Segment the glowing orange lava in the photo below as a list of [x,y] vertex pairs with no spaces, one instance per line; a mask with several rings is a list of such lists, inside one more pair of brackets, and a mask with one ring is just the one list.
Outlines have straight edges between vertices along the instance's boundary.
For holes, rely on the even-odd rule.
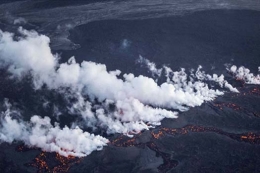
[[[55,157],[53,157],[53,153],[41,152],[33,161],[33,162],[28,164],[28,166],[36,167],[38,171],[36,172],[40,173],[44,172],[55,173],[63,173],[68,172],[68,171],[72,165],[73,165],[80,162],[82,159],[71,156],[66,157],[62,156],[57,153],[55,153]],[[49,166],[52,165],[54,166]]]

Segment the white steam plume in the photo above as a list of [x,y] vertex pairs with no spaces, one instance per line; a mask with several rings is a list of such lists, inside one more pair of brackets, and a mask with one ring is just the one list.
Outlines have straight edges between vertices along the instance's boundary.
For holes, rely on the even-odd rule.
[[[94,112],[90,110],[96,106],[88,101],[85,101],[81,95],[78,95],[78,101],[69,109],[73,114],[77,113],[81,114],[83,118],[89,127],[95,127],[93,128],[99,127],[107,129],[107,133],[121,133],[129,135],[131,133],[137,133],[142,130],[151,128],[157,125],[160,125],[160,121],[165,118],[177,118],[177,112],[169,111],[164,109],[158,108],[153,108],[149,106],[143,104],[138,100],[133,98],[126,100],[122,100],[124,101],[119,100],[115,102],[112,100],[107,100],[103,103],[102,107],[97,108]],[[109,105],[115,105],[115,111],[109,111]]]
[[43,83],[48,81],[51,74],[54,74],[55,67],[57,63],[57,56],[53,55],[49,46],[50,40],[49,38],[43,35],[40,35],[34,31],[29,31],[25,30],[20,27],[17,31],[23,36],[17,38],[16,37],[17,41],[14,40],[14,34],[8,32],[4,32],[0,30],[0,66],[5,67],[7,66],[9,71],[15,76],[20,77],[24,75],[29,72],[34,76],[35,86],[40,87]]
[[139,56],[139,57],[136,62],[142,65],[145,65],[151,73],[153,77],[160,77],[162,73],[163,68],[162,70],[162,68],[159,69],[157,68],[155,63],[150,61],[151,60],[149,60],[145,58],[140,55]]
[[[252,72],[251,74],[249,69],[244,67],[245,66],[242,66],[238,68],[238,67],[234,65],[229,69],[228,69],[235,77],[236,78],[240,80],[243,80],[245,83],[250,84],[260,84],[260,76],[259,74],[255,75]],[[260,72],[260,67],[258,67],[258,71]]]
[[[0,31],[0,66],[7,68],[10,73],[15,77],[20,78],[29,73],[33,76],[34,86],[39,90],[44,83],[50,88],[62,92],[61,88],[68,88],[77,100],[70,108],[71,113],[81,114],[87,126],[106,129],[108,133],[122,133],[127,134],[134,133],[159,125],[162,118],[176,118],[178,114],[172,110],[187,111],[190,107],[199,106],[204,102],[212,100],[225,92],[211,89],[203,80],[211,80],[217,82],[220,86],[228,88],[232,91],[239,92],[224,79],[224,76],[208,75],[198,69],[194,75],[188,76],[184,68],[177,72],[173,72],[169,67],[164,67],[163,70],[166,73],[167,81],[160,85],[153,79],[142,75],[138,76],[131,74],[123,74],[123,79],[119,79],[120,70],[107,71],[106,66],[92,62],[84,61],[79,65],[73,56],[67,63],[58,64],[58,55],[53,55],[49,46],[50,40],[47,36],[40,35],[34,31],[28,31],[19,27],[20,37],[15,39],[13,34]],[[100,136],[93,136],[77,128],[73,129],[66,128],[61,129],[57,126],[52,127],[48,118],[33,117],[30,123],[21,122],[8,118],[7,114],[3,120],[4,124],[15,123],[14,127],[21,131],[20,132],[32,136],[36,132],[35,139],[43,140],[41,135],[53,136],[62,142],[55,146],[49,139],[40,144],[36,142],[32,144],[30,140],[19,134],[12,134],[6,133],[13,138],[4,138],[3,132],[1,139],[6,141],[19,140],[23,141],[28,145],[35,145],[42,148],[47,151],[52,151],[63,152],[65,145],[65,153],[71,152],[70,154],[81,156],[86,155],[104,145],[108,141]],[[157,69],[154,63],[147,60],[145,62],[150,70],[159,77],[162,73],[162,69]],[[89,148],[85,148],[84,143],[89,143]],[[3,130],[13,126],[2,126]],[[99,105],[93,100],[98,99]],[[76,135],[63,135],[65,134],[78,134]],[[72,143],[75,141],[79,141],[79,143]],[[90,97],[87,101],[86,96]],[[114,109],[110,110],[111,105]]]
[[108,140],[98,135],[96,136],[87,132],[83,132],[80,128],[76,127],[77,128],[72,129],[65,127],[61,129],[57,123],[53,126],[51,125],[49,116],[42,118],[38,116],[31,117],[30,122],[24,122],[20,120],[12,119],[9,108],[7,111],[1,113],[0,134],[0,141],[11,143],[16,140],[17,141],[22,141],[26,145],[30,147],[38,147],[45,151],[50,152],[56,152],[64,156],[72,156],[81,157],[89,155],[92,151],[96,150],[100,150],[108,144]]
[[222,74],[219,76],[216,74],[211,75],[207,74],[203,71],[201,71],[202,67],[203,66],[199,66],[195,74],[196,78],[200,80],[204,80],[213,81],[219,84],[219,85],[222,89],[224,87],[228,89],[232,92],[234,92],[238,93],[239,91],[230,84],[224,79],[224,75]]
[[[116,105],[116,111],[105,116],[101,116],[101,111],[98,112],[98,116],[94,116],[88,111],[88,117],[100,117],[104,124],[110,128],[112,124],[106,124],[104,118],[113,119],[118,122],[126,123],[127,122],[147,122],[150,124],[159,124],[160,120],[165,117],[176,117],[176,113],[161,108],[175,109],[182,111],[186,111],[190,107],[199,106],[205,101],[210,101],[219,95],[225,94],[222,91],[210,89],[206,83],[199,81],[187,81],[187,75],[184,71],[178,72],[173,72],[169,69],[173,75],[172,82],[166,82],[158,85],[156,81],[151,78],[144,76],[135,76],[132,74],[124,74],[122,80],[117,76],[121,73],[119,70],[108,72],[105,65],[84,61],[81,64],[77,63],[73,57],[67,63],[57,64],[57,56],[52,54],[49,45],[50,41],[48,37],[39,34],[33,31],[29,31],[19,28],[19,32],[24,36],[15,41],[12,34],[5,32],[1,32],[1,42],[0,47],[2,55],[0,59],[4,65],[8,65],[8,69],[13,75],[20,76],[28,71],[33,75],[36,88],[40,88],[44,82],[50,88],[57,89],[61,87],[68,87],[76,91],[80,94],[88,95],[92,100],[96,98],[101,102],[109,100]],[[161,73],[161,69],[157,70],[155,64],[141,57],[152,71]],[[127,131],[121,129],[112,131],[116,132]],[[145,113],[148,109],[150,113],[149,116]],[[118,112],[123,112],[119,117]]]
[[[152,74],[154,78],[155,76],[160,77],[161,77],[163,71],[164,72],[167,79],[168,84],[171,80],[169,77],[172,76],[172,81],[176,84],[182,84],[181,86],[182,88],[184,83],[186,83],[187,85],[188,76],[186,73],[184,68],[180,69],[182,70],[178,72],[173,72],[173,70],[169,67],[165,65],[164,64],[163,68],[158,69],[155,64],[149,60],[145,58],[140,55],[139,58],[138,60],[137,58],[137,63],[144,64],[149,70]],[[238,93],[239,91],[226,81],[223,74],[219,76],[216,74],[211,75],[207,74],[203,71],[201,71],[202,67],[203,66],[199,66],[195,74],[192,71],[189,78],[194,77],[198,80],[203,81],[213,81],[217,83],[218,83],[221,88],[226,88],[230,90],[232,92],[236,92]]]
[[[209,89],[207,85],[203,83],[195,83],[199,85],[194,88],[202,87],[201,91],[188,92],[171,84],[165,83],[159,86],[153,79],[141,75],[136,77],[132,74],[124,74],[124,80],[117,78],[120,73],[119,70],[108,72],[105,65],[84,61],[80,64],[76,63],[74,58],[71,58],[68,63],[58,64],[56,61],[57,57],[51,54],[48,37],[24,30],[20,28],[19,31],[26,37],[14,42],[12,34],[2,31],[2,35],[0,49],[3,49],[1,59],[5,64],[9,64],[9,71],[15,74],[21,74],[16,72],[30,71],[35,76],[36,86],[40,87],[42,83],[46,83],[51,88],[58,88],[62,86],[68,86],[72,88],[76,87],[81,89],[92,98],[98,98],[99,101],[110,99],[115,101],[126,100],[132,98],[137,99],[144,104],[174,109],[186,110],[186,106],[192,107],[201,105],[205,101],[212,100],[218,95],[224,94],[222,92]],[[55,71],[55,67],[59,67],[57,71]]]

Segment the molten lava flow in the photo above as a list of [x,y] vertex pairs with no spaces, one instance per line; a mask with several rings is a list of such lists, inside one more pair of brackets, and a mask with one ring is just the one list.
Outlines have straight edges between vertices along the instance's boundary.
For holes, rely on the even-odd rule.
[[260,95],[260,87],[255,87],[249,91],[248,94],[253,95]]
[[224,108],[228,108],[233,110],[236,111],[240,111],[246,114],[247,115],[251,116],[252,115],[256,117],[260,117],[260,113],[252,111],[246,108],[244,108],[236,104],[232,103],[212,103],[214,104],[209,104],[213,109],[218,108],[220,110],[224,110]]
[[137,146],[138,144],[136,141],[136,137],[139,135],[136,135],[132,138],[129,139],[129,137],[122,135],[117,138],[113,140],[112,139],[110,144],[114,146],[120,147],[124,147]]
[[[219,110],[224,110],[224,108],[228,108],[233,110],[235,111],[239,111],[244,113],[248,115],[252,115],[258,117],[260,117],[260,112],[257,112],[253,111],[241,106],[234,103],[221,103],[211,102],[207,104],[212,108],[212,109],[217,110],[216,108],[221,109]],[[259,98],[260,92],[260,87],[258,86],[252,86],[254,87],[246,88],[241,88],[241,89],[240,93],[236,93],[229,96],[231,97],[237,97],[249,95],[252,96]],[[238,98],[241,99],[243,98]]]
[[172,159],[170,154],[162,152],[160,148],[156,145],[155,141],[167,135],[174,136],[172,137],[179,135],[185,135],[189,133],[204,133],[211,132],[226,136],[232,139],[237,141],[250,143],[253,144],[260,144],[260,133],[253,133],[251,132],[243,134],[236,134],[222,131],[222,130],[212,127],[206,127],[193,125],[189,125],[182,128],[162,128],[151,131],[152,140],[150,140],[150,142],[143,143],[139,143],[136,135],[134,137],[129,139],[128,137],[122,135],[117,138],[113,140],[112,139],[110,144],[115,146],[118,147],[125,147],[134,146],[139,147],[139,146],[143,147],[146,146],[150,148],[151,150],[155,151],[157,156],[161,156],[163,160],[163,164],[158,167],[159,172],[166,172],[170,170],[178,165],[178,161]]
[[24,152],[29,150],[27,146],[26,148],[26,146],[22,144],[22,145],[17,146],[16,149],[17,152]]
[[66,157],[62,156],[57,153],[56,152],[54,157],[52,153],[41,152],[33,161],[33,162],[28,164],[28,166],[36,167],[39,170],[36,172],[40,173],[42,172],[59,173],[63,173],[68,172],[68,171],[72,165],[73,165],[80,162],[82,160],[79,158],[75,158],[74,156],[70,156]]
[[254,144],[260,144],[260,133],[254,133],[250,132],[245,134],[236,134],[225,132],[219,129],[217,129],[213,127],[205,127],[199,126],[189,125],[182,128],[162,128],[156,133],[151,131],[153,138],[157,139],[162,137],[168,134],[169,135],[173,136],[180,135],[184,135],[189,133],[200,132],[212,132],[229,137],[235,140],[240,141],[246,142]]
[[[138,134],[131,138],[123,135],[118,136],[115,140],[110,140],[110,145],[118,147],[128,147],[132,146],[141,147],[147,147],[156,152],[157,156],[159,156],[163,159],[163,163],[157,168],[161,172],[166,172],[170,170],[178,165],[178,161],[172,159],[171,155],[162,151],[157,145],[156,142],[159,139],[167,135],[173,136],[185,135],[191,133],[204,133],[211,132],[226,136],[236,141],[245,142],[253,144],[260,144],[260,133],[256,133],[248,132],[250,133],[237,134],[226,132],[222,130],[212,127],[206,127],[193,125],[189,125],[181,128],[163,128],[155,129],[150,132],[152,138],[147,142],[143,143],[137,139],[141,137],[142,133]],[[76,158],[72,156],[66,157],[62,156],[57,153],[53,153],[41,152],[33,161],[33,162],[26,165],[36,167],[39,173],[45,172],[56,173],[64,173],[68,171],[72,165],[78,163],[83,159]],[[30,150],[22,144],[15,149],[19,152],[24,152]]]
[[222,110],[224,106],[225,107],[232,109],[236,111],[238,111],[245,110],[243,108],[233,103],[215,103],[214,106]]
[[252,143],[256,143],[260,144],[260,136],[255,134],[251,132],[246,134],[245,134],[240,137],[242,141],[250,141]]
[[163,132],[161,131],[156,132],[158,133],[154,132],[151,132],[151,133],[153,137],[153,138],[158,139],[163,135]]
[[51,172],[51,170],[48,165],[46,161],[46,154],[47,153],[43,152],[41,153],[34,159],[33,163],[27,164],[30,166],[35,167],[39,170],[37,171],[38,173],[45,172]]
[[23,144],[19,145],[18,145],[15,150],[18,152],[25,152],[33,150],[37,150],[38,148],[33,147],[29,147]]
[[76,163],[78,163],[82,160],[74,157],[75,156],[70,156],[66,157],[62,156],[57,153],[56,154],[56,160],[58,160],[60,164],[61,165],[59,165],[55,167],[54,167],[52,172],[54,173],[67,172],[72,165]]

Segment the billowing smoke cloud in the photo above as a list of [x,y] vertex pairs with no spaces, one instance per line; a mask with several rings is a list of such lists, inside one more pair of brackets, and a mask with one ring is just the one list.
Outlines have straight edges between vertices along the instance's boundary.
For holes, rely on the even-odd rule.
[[[194,73],[186,73],[184,68],[176,72],[165,66],[161,69],[157,69],[155,64],[140,56],[141,63],[145,63],[152,73],[158,77],[164,72],[167,81],[159,85],[154,79],[142,75],[138,76],[131,74],[122,74],[123,78],[119,77],[121,71],[117,70],[108,72],[105,65],[92,62],[84,61],[78,64],[73,56],[67,63],[58,64],[58,55],[53,55],[49,46],[50,40],[47,36],[41,35],[33,31],[29,31],[19,28],[20,37],[7,32],[0,31],[0,66],[7,68],[13,77],[20,79],[25,75],[32,75],[35,88],[40,90],[44,83],[50,89],[55,89],[57,92],[70,91],[70,95],[66,92],[63,97],[74,97],[77,101],[68,106],[69,111],[73,114],[80,114],[85,121],[83,125],[94,128],[101,128],[105,129],[107,133],[123,133],[129,135],[159,125],[163,118],[177,118],[177,111],[186,111],[191,107],[199,106],[206,101],[210,101],[214,99],[218,96],[224,94],[224,91],[210,88],[204,81],[213,81],[222,87],[224,87],[234,92],[239,92],[234,88],[225,80],[223,75],[219,76],[215,74],[213,76],[206,74],[200,68]],[[100,136],[94,136],[82,131],[78,128],[72,129],[66,128],[60,129],[58,125],[52,126],[48,117],[42,118],[35,116],[32,117],[30,122],[26,123],[21,120],[14,120],[7,113],[2,119],[2,129],[1,140],[9,142],[16,140],[24,141],[27,145],[39,147],[46,151],[54,151],[64,155],[85,156],[94,150],[102,148],[108,141]],[[17,128],[15,132],[10,128]],[[74,122],[75,128],[78,122]]]
[[64,156],[74,156],[81,157],[89,155],[92,151],[97,150],[101,150],[108,142],[108,140],[98,135],[96,136],[87,132],[83,132],[80,128],[76,127],[77,128],[72,129],[65,127],[61,129],[57,123],[53,126],[51,125],[49,116],[42,118],[38,116],[31,117],[30,122],[25,122],[12,118],[10,109],[7,109],[7,111],[1,113],[0,134],[0,140],[11,143],[15,140],[23,141],[27,146],[32,147],[38,147],[45,151],[50,152],[57,152]]
[[[228,69],[237,79],[242,80],[246,83],[249,84],[260,84],[260,77],[259,73],[258,75],[254,75],[252,72],[251,74],[249,69],[244,67],[245,66],[242,66],[238,68],[238,67],[234,65],[229,69]],[[260,67],[258,67],[258,71],[260,72]]]

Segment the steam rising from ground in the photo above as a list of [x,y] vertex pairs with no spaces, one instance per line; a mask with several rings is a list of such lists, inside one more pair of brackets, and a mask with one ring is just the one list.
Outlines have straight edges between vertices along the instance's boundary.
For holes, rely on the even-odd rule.
[[175,85],[175,87],[180,88],[187,87],[188,83],[188,77],[192,83],[194,80],[205,81],[212,81],[218,84],[222,88],[226,88],[233,92],[239,92],[239,91],[226,81],[223,74],[219,76],[216,74],[210,75],[205,73],[205,71],[202,71],[202,66],[199,66],[196,71],[195,73],[193,69],[192,69],[189,77],[184,68],[180,69],[182,70],[178,72],[173,72],[173,70],[169,67],[165,65],[163,68],[156,68],[156,64],[152,62],[145,58],[141,56],[140,55],[138,61],[136,62],[145,65],[151,73],[153,77],[158,76],[156,77],[161,77],[162,73],[163,70],[164,72],[168,83],[172,83],[170,82],[171,80],[175,83],[172,84],[178,84],[177,86]]
[[31,117],[30,122],[26,122],[12,118],[12,112],[9,106],[6,111],[1,113],[0,139],[1,140],[6,142],[11,143],[15,140],[23,141],[27,146],[34,147],[38,147],[45,151],[50,152],[57,152],[64,156],[74,156],[81,157],[85,156],[89,154],[95,150],[101,150],[108,142],[108,140],[98,135],[96,136],[87,132],[83,132],[80,128],[76,127],[77,128],[72,129],[65,127],[61,129],[57,123],[53,126],[51,125],[49,116],[42,118],[36,115]]
[[140,55],[139,56],[139,60],[138,58],[136,62],[142,64],[140,65],[145,65],[149,70],[151,73],[153,77],[160,77],[162,73],[162,70],[164,69],[160,68],[161,69],[156,68],[156,64],[145,58]]
[[[242,66],[238,68],[237,66],[233,65],[229,70],[236,78],[243,81],[248,84],[260,84],[260,75],[258,74],[259,75],[254,75],[252,72],[251,74],[249,69],[244,67],[245,66]],[[260,72],[260,67],[258,67],[258,71]]]
[[[53,55],[49,46],[50,40],[47,36],[40,35],[34,31],[29,31],[19,28],[19,32],[20,36],[15,36],[11,33],[0,31],[0,66],[7,69],[14,78],[21,79],[26,75],[30,74],[33,78],[35,89],[40,89],[44,85],[51,89],[64,93],[65,97],[73,97],[77,100],[68,108],[71,114],[80,114],[85,121],[83,125],[88,127],[105,129],[107,133],[123,133],[129,135],[132,133],[137,133],[144,129],[148,129],[160,124],[161,120],[165,118],[177,118],[177,111],[186,111],[191,107],[200,106],[203,102],[212,100],[225,93],[217,89],[210,88],[205,81],[213,81],[222,88],[226,88],[233,92],[239,91],[231,85],[224,79],[224,75],[219,76],[216,74],[210,75],[201,70],[201,67],[188,73],[183,69],[175,72],[170,68],[164,65],[161,69],[157,69],[155,64],[140,56],[139,63],[146,65],[155,76],[161,77],[163,73],[167,81],[159,85],[153,78],[141,75],[136,77],[132,74],[122,74],[123,78],[119,77],[121,71],[117,70],[108,72],[105,65],[86,61],[78,64],[73,56],[67,63],[58,64],[59,55]],[[14,120],[7,111],[2,117],[1,140],[11,142],[14,140],[22,140],[26,145],[39,147],[47,151],[54,151],[64,155],[84,156],[88,155],[91,151],[100,149],[108,142],[105,138],[98,136],[91,135],[78,128],[70,128],[66,127],[62,129],[57,125],[52,126],[48,117],[42,118],[34,115],[28,123],[21,120]],[[78,122],[73,122],[75,127],[78,125]]]

